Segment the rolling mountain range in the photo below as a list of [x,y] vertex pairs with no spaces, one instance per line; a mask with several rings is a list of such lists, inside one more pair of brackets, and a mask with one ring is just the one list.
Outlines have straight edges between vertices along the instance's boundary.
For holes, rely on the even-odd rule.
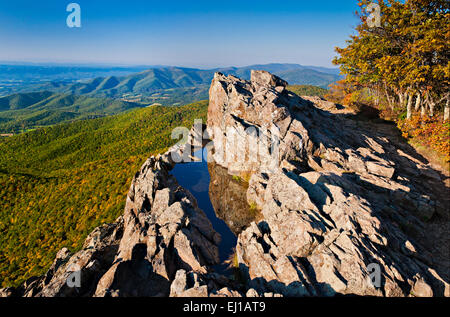
[[87,96],[55,93],[47,91],[42,92],[20,93],[0,98],[0,133],[16,133],[26,131],[37,127],[72,121],[78,119],[86,119],[95,118],[120,113],[133,108],[143,107],[139,104],[125,101],[106,98],[95,98]]
[[[326,92],[326,86],[339,79],[338,70],[311,66],[303,66],[296,64],[268,64],[243,67],[234,67],[205,70],[190,68],[156,66],[147,70],[122,76],[115,75],[74,82],[72,76],[84,74],[128,72],[133,69],[117,68],[73,68],[25,66],[0,66],[0,71],[6,67],[11,73],[11,79],[23,80],[22,84],[15,88],[4,84],[5,74],[0,75],[0,97],[3,92],[12,90],[17,92],[0,98],[0,134],[18,133],[41,127],[82,119],[87,119],[116,114],[133,108],[142,107],[157,103],[163,105],[180,105],[207,99],[209,86],[215,72],[219,72],[232,75],[246,79],[250,79],[251,69],[264,69],[278,75],[294,85],[290,88],[301,95],[316,95],[323,96]],[[41,81],[46,78],[59,78],[65,80],[47,81]],[[31,67],[30,73],[26,72],[27,67]],[[39,83],[32,82],[35,78]],[[26,74],[25,78],[20,74]]]
[[[16,92],[40,91],[45,90],[62,93],[100,97],[120,98],[126,101],[142,101],[150,104],[156,102],[164,105],[190,102],[207,98],[209,85],[215,72],[221,72],[228,75],[233,75],[249,80],[251,69],[265,70],[275,74],[284,79],[293,85],[314,85],[324,88],[339,79],[339,70],[320,67],[306,66],[295,64],[267,64],[265,65],[255,65],[243,67],[236,67],[220,68],[205,70],[192,68],[172,67],[154,67],[144,71],[123,76],[117,75],[96,78],[79,82],[69,82],[61,80],[53,80],[25,85],[15,88]],[[2,92],[2,87],[0,87],[0,95]]]
[[[0,97],[19,92],[26,92],[42,90],[41,87],[46,87],[55,88],[71,84],[83,80],[89,80],[96,77],[119,76],[123,76],[142,71],[150,68],[150,66],[134,66],[130,67],[114,66],[82,66],[68,65],[48,64],[38,65],[34,64],[4,63],[0,63]],[[160,66],[151,66],[151,68],[157,68]]]
[[139,73],[121,77],[113,76],[96,78],[90,81],[83,83],[78,83],[68,86],[64,91],[79,94],[90,94],[114,97],[129,93],[148,95],[161,90],[176,88],[199,87],[205,85],[209,86],[215,72],[220,72],[229,75],[234,75],[246,79],[250,79],[250,73],[251,69],[259,69],[268,71],[276,74],[287,81],[291,84],[300,85],[308,84],[322,87],[326,87],[333,82],[338,81],[339,76],[334,69],[325,72],[299,65],[293,64],[270,64],[266,65],[255,65],[238,68],[234,67],[205,70],[175,67],[150,69]]

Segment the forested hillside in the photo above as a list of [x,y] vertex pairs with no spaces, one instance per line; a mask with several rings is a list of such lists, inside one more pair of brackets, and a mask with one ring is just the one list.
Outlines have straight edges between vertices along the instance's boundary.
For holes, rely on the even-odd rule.
[[149,156],[163,151],[176,141],[170,138],[171,130],[177,126],[191,127],[195,118],[206,119],[207,100],[190,105],[178,107],[166,107],[156,106],[140,109],[136,109],[114,116],[73,122],[39,129],[0,140],[0,285],[5,286],[16,285],[31,276],[42,274],[50,265],[57,251],[62,247],[77,250],[88,233],[98,225],[115,220],[123,211],[125,196],[133,176],[142,164]]
[[291,85],[286,88],[294,93],[300,96],[315,96],[324,97],[328,92],[328,90],[321,87],[309,85]]
[[115,114],[137,107],[142,107],[141,104],[119,100],[108,99],[104,98],[95,98],[84,96],[53,93],[46,91],[41,92],[20,93],[0,98],[0,133],[17,133],[40,127],[81,119],[93,118]]

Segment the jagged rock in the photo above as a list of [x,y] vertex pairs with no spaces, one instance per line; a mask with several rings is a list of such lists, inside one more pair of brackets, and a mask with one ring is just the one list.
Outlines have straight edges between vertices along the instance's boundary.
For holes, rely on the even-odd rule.
[[15,289],[11,287],[7,287],[7,288],[0,289],[0,297],[11,297],[15,295]]
[[255,290],[252,288],[251,288],[247,291],[246,296],[247,297],[259,297],[259,295],[256,290]]
[[433,291],[431,287],[421,278],[419,277],[420,278],[416,278],[416,280],[412,289],[411,294],[412,296],[421,297],[432,297],[433,295]]
[[[301,160],[305,148],[310,146],[308,135],[302,133],[306,131],[300,121],[293,122],[289,112],[288,105],[280,107],[275,104],[290,100],[288,99],[278,100],[281,95],[275,88],[267,84],[273,82],[283,85],[286,83],[279,83],[280,79],[265,72],[252,72],[252,78],[256,79],[250,82],[240,80],[234,76],[227,77],[219,73],[215,74],[210,90],[210,101],[208,111],[207,130],[209,135],[214,141],[214,161],[225,167],[232,173],[238,173],[242,171],[271,171],[283,160],[295,162]],[[281,153],[274,159],[274,151],[270,144],[272,139],[280,139],[281,143],[276,153]],[[305,106],[308,102],[301,104],[300,98],[296,97],[299,102],[296,106]],[[283,96],[290,93],[283,89]],[[258,151],[252,151],[257,146]]]
[[[275,89],[276,77],[268,80],[266,73],[253,72],[251,82],[216,74],[211,86],[208,119],[208,130],[216,148],[226,149],[227,157],[218,156],[217,163],[229,169],[229,173],[252,172],[247,193],[247,201],[258,204],[265,218],[253,224],[239,235],[236,249],[240,268],[256,293],[273,292],[289,296],[349,294],[383,296],[416,296],[445,295],[448,289],[448,281],[430,268],[431,262],[423,254],[427,253],[418,240],[402,229],[405,223],[420,233],[421,219],[432,219],[435,206],[434,199],[419,198],[429,190],[420,183],[411,181],[420,170],[429,171],[428,167],[404,164],[405,155],[399,156],[395,145],[373,131],[357,127],[346,118],[330,114],[331,105],[310,97],[308,102],[282,89]],[[278,156],[268,164],[272,158],[263,151],[259,153],[257,164],[241,159],[255,156],[242,139],[240,146],[230,146],[233,135],[228,132],[232,126],[242,138],[246,135],[244,129],[258,131],[259,135],[267,134],[269,129],[274,127],[281,137]],[[371,270],[379,267],[380,285],[371,282]],[[386,206],[395,206],[396,210],[385,214]],[[432,179],[437,180],[432,172],[426,172]],[[256,141],[250,137],[248,145]]]
[[312,295],[305,284],[303,274],[292,263],[292,257],[284,255],[271,240],[270,235],[264,232],[264,223],[260,223],[259,227],[253,224],[241,234],[236,249],[240,265],[240,269],[249,281],[249,286],[262,292],[269,290],[288,296],[307,296]]
[[267,187],[267,179],[265,174],[254,173],[250,178],[248,188],[246,194],[247,199],[250,203],[254,203],[259,206],[262,206],[264,203],[264,196],[265,190]]
[[275,87],[285,87],[289,84],[287,82],[278,77],[273,75],[266,71],[258,71],[252,70],[251,73],[251,83],[255,85],[262,86]]
[[368,170],[368,172],[379,176],[383,176],[388,178],[392,178],[396,170],[392,167],[388,166],[376,162],[370,161],[366,163],[366,166]]
[[228,287],[223,287],[223,285],[231,285],[234,283],[224,277],[217,276],[216,274],[200,274],[193,272],[187,272],[184,270],[178,270],[174,279],[170,287],[170,296],[175,297],[242,297],[239,292]]
[[[187,275],[185,270],[178,270],[176,274],[175,278],[171,285],[170,290],[170,297],[208,297],[208,289],[207,285],[199,285],[198,275],[194,273]],[[188,277],[190,278],[189,283],[191,287],[188,286]]]
[[[158,159],[150,158],[136,175],[132,183],[127,199],[124,215],[125,228],[116,257],[115,265],[103,276],[96,290],[96,295],[103,295],[113,291],[118,291],[121,296],[147,296],[168,295],[170,282],[174,279],[176,271],[180,269],[191,270],[197,272],[206,273],[209,265],[218,263],[218,250],[217,246],[220,241],[220,236],[216,233],[207,217],[197,206],[196,200],[190,193],[179,186],[174,177],[168,174],[168,169],[162,162],[169,161],[162,156]],[[126,277],[129,270],[136,271],[135,265],[139,265],[139,276],[126,282],[121,280],[120,276]],[[137,246],[142,246],[142,258],[134,258],[132,253]],[[140,289],[133,288],[133,283],[140,283]],[[166,155],[170,155],[170,149]]]
[[335,112],[341,110],[345,109],[344,107],[336,104],[332,102],[326,100],[321,97],[317,96],[300,96],[304,99],[309,101],[315,105],[317,107],[323,110]]

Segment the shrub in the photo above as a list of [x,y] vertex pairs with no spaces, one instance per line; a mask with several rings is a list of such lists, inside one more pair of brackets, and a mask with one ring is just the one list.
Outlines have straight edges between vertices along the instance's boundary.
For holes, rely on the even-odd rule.
[[415,138],[419,140],[442,155],[444,156],[446,162],[450,162],[450,121],[448,120],[444,122],[440,121],[438,117],[421,117],[420,115],[416,115],[409,119],[399,119],[397,126],[401,131],[404,138]]

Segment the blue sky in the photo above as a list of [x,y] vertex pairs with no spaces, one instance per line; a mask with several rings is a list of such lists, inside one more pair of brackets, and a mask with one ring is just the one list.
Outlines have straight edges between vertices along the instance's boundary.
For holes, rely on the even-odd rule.
[[[96,63],[134,65],[172,65],[194,67],[237,66],[275,62],[323,66],[331,66],[335,46],[342,46],[357,23],[354,13],[357,9],[356,0],[287,1],[241,0],[178,1],[130,0],[50,0],[46,1],[26,0],[0,0],[0,61],[52,62],[57,63]],[[73,1],[81,6],[81,28],[69,28],[66,24],[66,6]]]

